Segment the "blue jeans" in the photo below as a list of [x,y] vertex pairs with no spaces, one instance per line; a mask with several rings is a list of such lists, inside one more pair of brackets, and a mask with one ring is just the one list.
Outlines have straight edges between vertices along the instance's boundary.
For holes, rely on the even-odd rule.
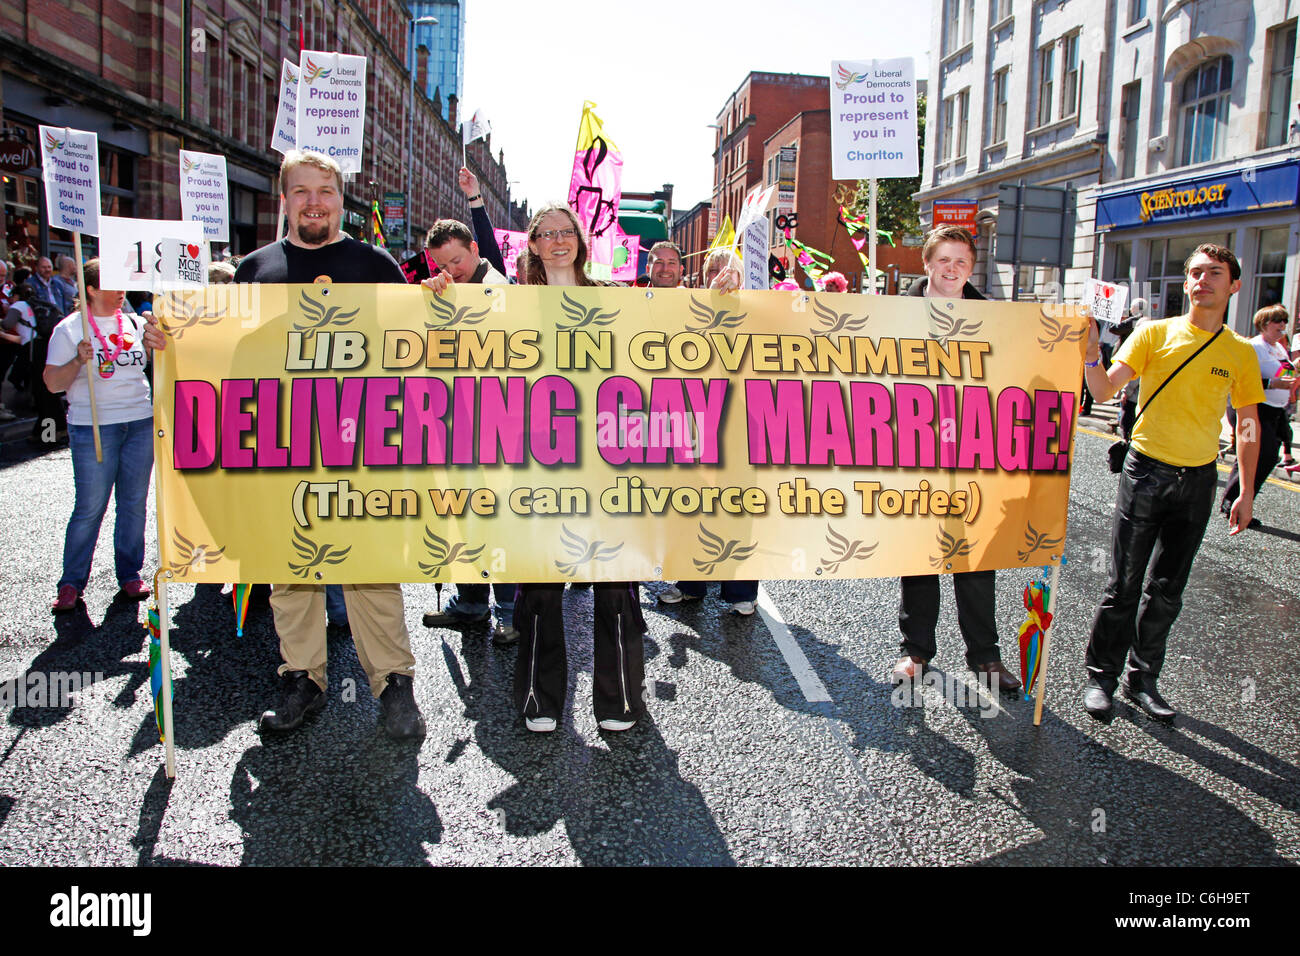
[[147,498],[153,461],[153,431],[151,417],[130,422],[100,426],[103,463],[96,461],[92,426],[69,425],[69,438],[74,471],[75,505],[65,535],[63,573],[58,586],[71,585],[82,591],[87,583],[101,524],[112,492],[116,505],[114,541],[116,575],[119,585],[139,579],[144,559],[144,538]]
[[[755,602],[758,594],[759,582],[748,580],[725,580],[719,582],[721,599],[725,602],[734,604],[742,601]],[[676,586],[682,594],[700,598],[704,598],[709,582],[693,581],[679,581]]]
[[456,585],[457,592],[447,604],[446,613],[471,617],[478,617],[489,611],[489,586],[494,594],[498,611],[497,618],[500,623],[508,623],[513,619],[516,585],[499,583],[487,584],[466,583]]
[[342,585],[325,585],[326,601],[327,623],[338,626],[345,626],[349,624],[343,589]]

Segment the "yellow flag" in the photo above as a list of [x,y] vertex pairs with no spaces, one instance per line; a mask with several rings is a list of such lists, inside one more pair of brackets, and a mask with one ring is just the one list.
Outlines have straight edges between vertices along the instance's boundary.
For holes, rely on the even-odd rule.
[[736,235],[729,215],[727,215],[707,251],[711,252],[717,249],[728,249],[734,251],[736,243]]
[[584,101],[583,110],[576,149],[580,152],[586,151],[593,145],[597,137],[601,138],[610,152],[619,149],[604,131],[602,120],[595,114],[594,110],[597,104],[592,101]]

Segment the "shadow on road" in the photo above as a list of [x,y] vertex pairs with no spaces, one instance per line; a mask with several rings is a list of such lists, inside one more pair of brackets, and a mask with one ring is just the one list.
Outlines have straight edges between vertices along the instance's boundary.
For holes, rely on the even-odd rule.
[[320,735],[311,739],[320,746],[304,746],[305,736],[300,733],[254,746],[243,753],[232,775],[229,816],[243,830],[243,866],[427,865],[425,845],[440,843],[444,829],[433,800],[419,788],[418,743],[393,743],[377,730],[370,738],[337,740]]
[[466,673],[461,675],[449,646],[444,643],[444,653],[467,718],[474,723],[474,740],[485,755],[515,778],[515,783],[492,798],[488,805],[511,836],[534,836],[550,831],[562,821],[572,850],[584,865],[735,865],[728,846],[699,789],[681,777],[677,756],[666,744],[651,716],[642,720],[632,731],[600,734],[608,748],[588,745],[573,736],[573,706],[590,706],[589,695],[575,701],[576,673],[591,666],[590,615],[576,619],[568,617],[570,672],[566,712],[556,733],[543,735],[526,731],[510,700],[516,651],[496,648],[473,636],[463,642],[461,655]]
[[125,711],[132,706],[141,687],[148,694],[148,661],[125,662],[124,658],[141,654],[145,647],[146,633],[142,623],[144,612],[136,602],[115,601],[109,605],[99,626],[91,622],[84,603],[79,603],[74,611],[54,617],[55,639],[16,679],[29,689],[32,685],[28,679],[37,674],[45,690],[40,701],[12,707],[8,722],[14,726],[28,728],[48,728],[65,719],[76,705],[74,701],[63,702],[55,688],[64,684],[64,675],[76,674],[80,695],[93,695],[98,682],[124,675],[128,677],[127,684],[110,703],[113,708]]

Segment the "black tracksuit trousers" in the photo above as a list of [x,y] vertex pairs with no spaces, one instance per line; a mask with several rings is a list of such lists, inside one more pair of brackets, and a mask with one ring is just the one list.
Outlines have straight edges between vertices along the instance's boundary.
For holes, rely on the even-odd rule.
[[[596,719],[638,720],[644,713],[644,624],[636,582],[596,583],[593,589],[595,604],[593,702]],[[568,679],[563,613],[563,583],[520,585],[516,600],[513,624],[520,634],[514,686],[515,704],[523,716],[562,719]]]

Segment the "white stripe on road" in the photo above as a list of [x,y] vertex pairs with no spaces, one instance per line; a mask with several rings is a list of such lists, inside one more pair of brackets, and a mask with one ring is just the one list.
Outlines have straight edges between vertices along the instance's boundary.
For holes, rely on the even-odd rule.
[[828,702],[832,699],[801,648],[791,634],[779,611],[764,588],[760,585],[757,603],[758,610],[807,701],[811,703]]

